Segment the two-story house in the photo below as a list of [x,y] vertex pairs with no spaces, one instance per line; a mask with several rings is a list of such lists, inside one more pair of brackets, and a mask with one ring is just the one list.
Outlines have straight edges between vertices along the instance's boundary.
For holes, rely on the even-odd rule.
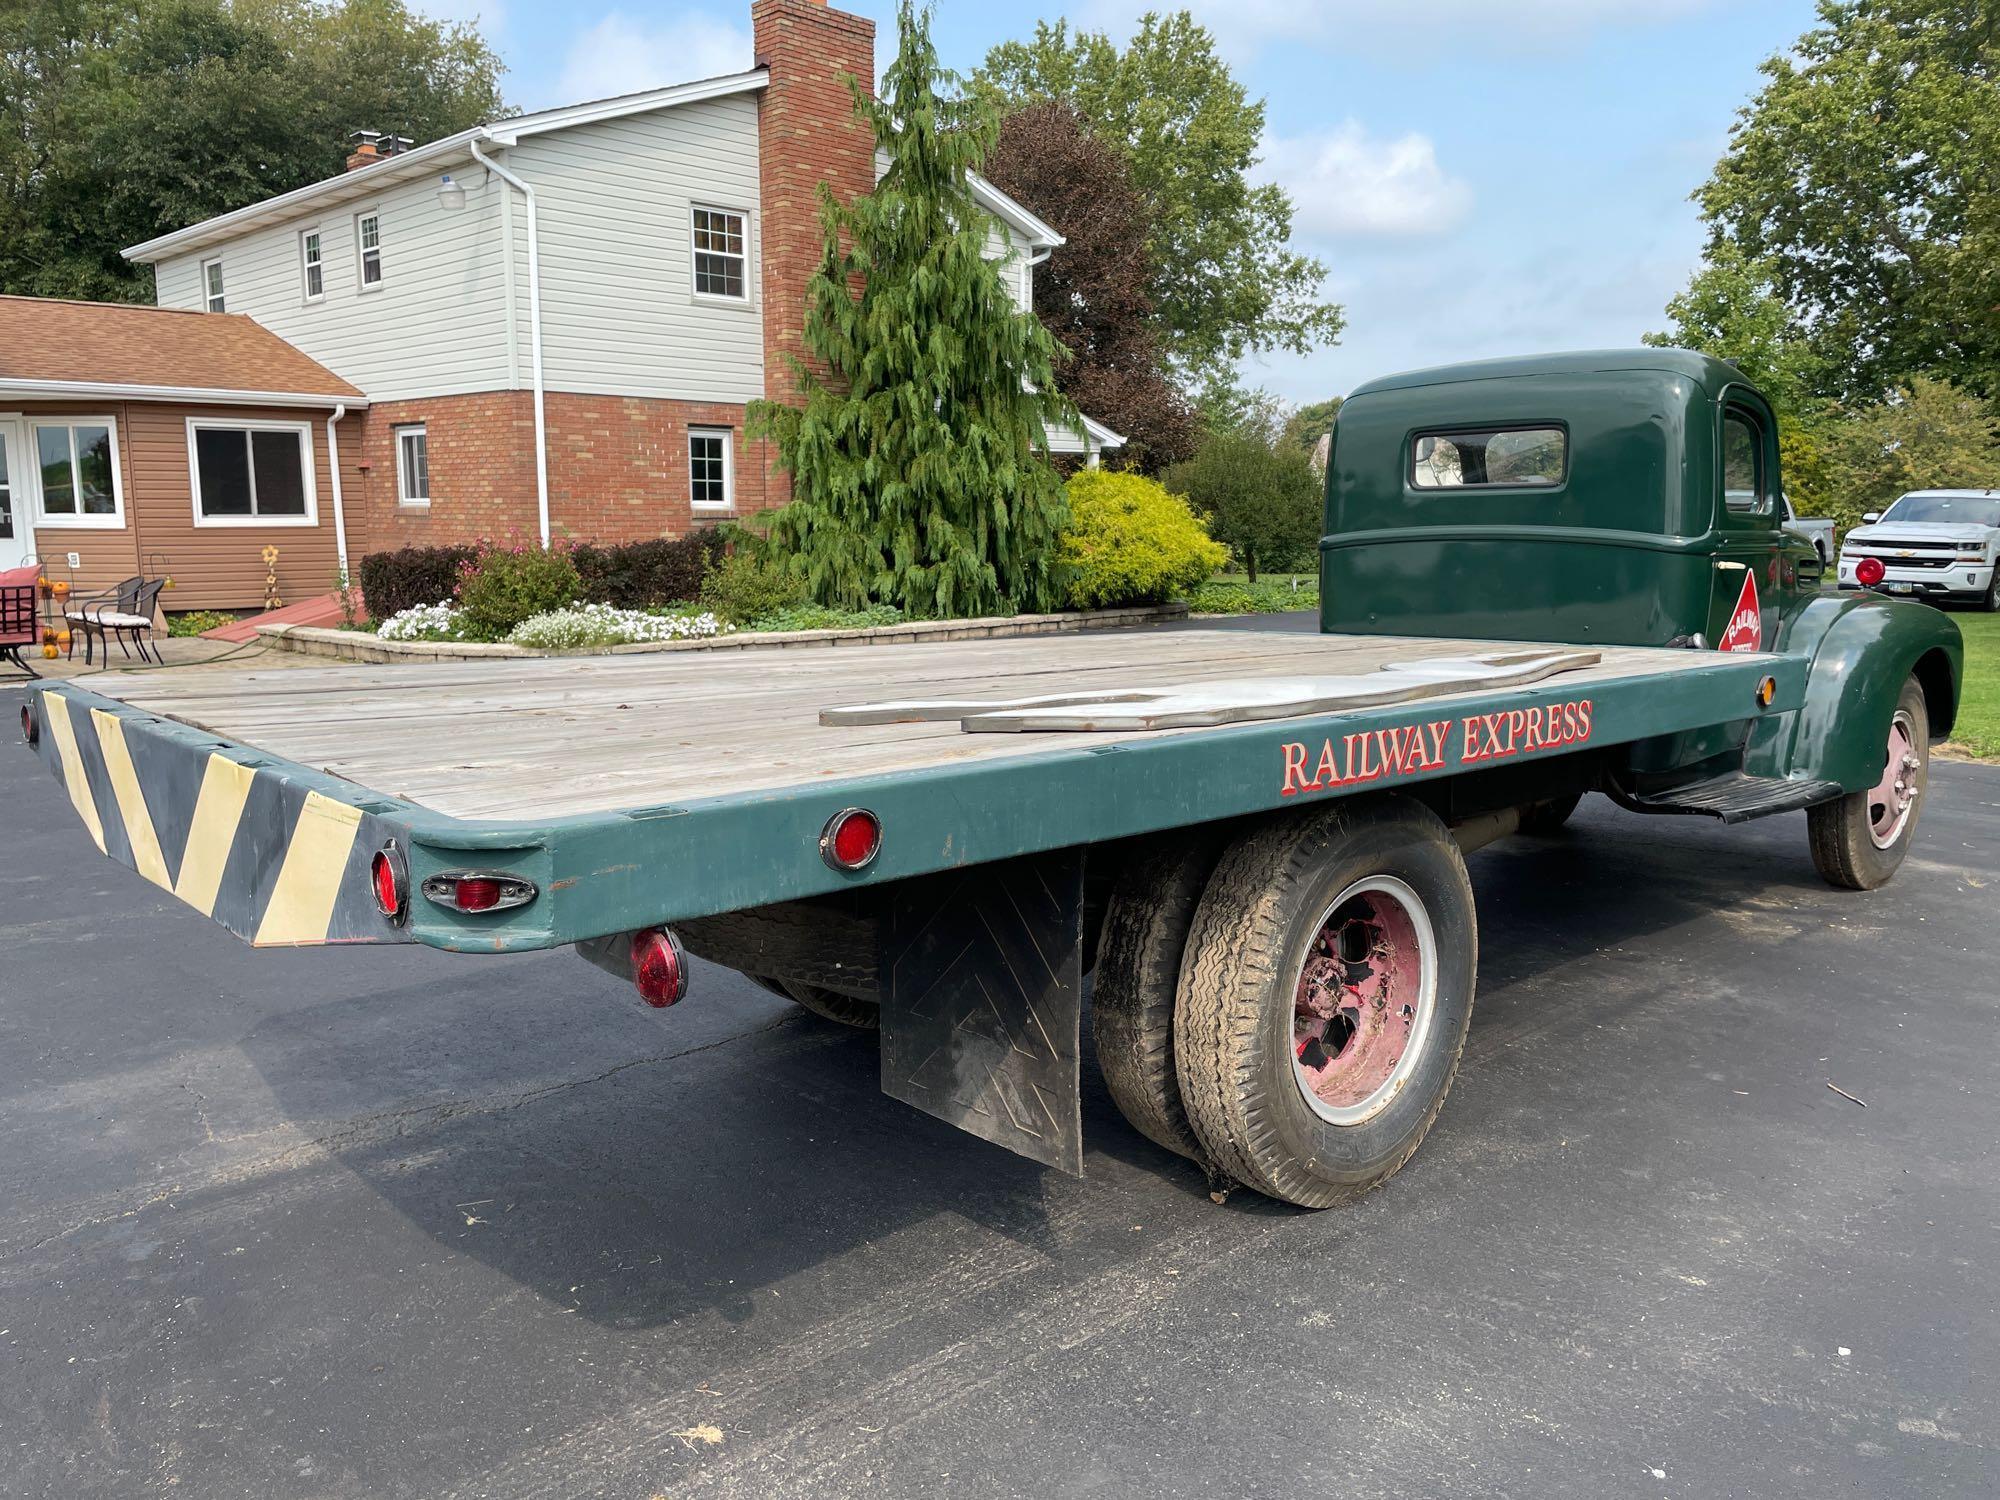
[[[278,540],[288,596],[324,592],[337,562],[380,548],[520,533],[613,540],[679,534],[707,519],[749,513],[784,498],[766,445],[745,436],[745,404],[790,393],[789,353],[801,353],[806,285],[819,260],[818,186],[849,196],[869,189],[879,170],[871,136],[854,117],[847,75],[872,88],[874,23],[813,0],[754,0],[754,66],[740,73],[490,122],[422,146],[365,138],[342,175],[152,239],[124,253],[154,268],[160,316],[245,315],[331,378],[322,395],[356,392],[335,421],[288,420],[302,473],[321,476],[309,507],[264,475],[255,422],[244,417],[234,445],[213,418],[185,422],[185,447],[159,463],[184,474],[164,504],[177,512],[170,555],[178,607],[254,605],[262,591],[221,582],[220,556]],[[1022,309],[1030,308],[1032,267],[1062,242],[1056,231],[978,178],[974,196],[991,217],[990,252]],[[1123,440],[1094,422],[1050,438],[1055,451],[1092,455]],[[119,495],[112,508],[135,531],[127,557],[151,551],[148,497]],[[147,463],[129,452],[108,484],[129,489]],[[232,526],[203,526],[205,508],[227,508]]]

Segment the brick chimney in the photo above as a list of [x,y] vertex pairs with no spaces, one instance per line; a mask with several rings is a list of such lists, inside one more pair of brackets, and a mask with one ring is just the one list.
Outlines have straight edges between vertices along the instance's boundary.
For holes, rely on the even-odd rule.
[[769,84],[760,97],[761,250],[766,396],[790,400],[796,391],[784,354],[802,355],[807,283],[820,260],[821,240],[817,214],[817,188],[825,180],[843,200],[871,190],[874,184],[874,139],[865,122],[857,121],[846,77],[851,75],[871,97],[874,91],[874,22],[830,7],[824,0],[753,0],[751,11],[756,65],[770,70]]
[[348,134],[351,150],[346,160],[346,170],[350,172],[371,165],[382,158],[384,154],[380,148],[381,136],[379,132],[364,130],[352,130]]

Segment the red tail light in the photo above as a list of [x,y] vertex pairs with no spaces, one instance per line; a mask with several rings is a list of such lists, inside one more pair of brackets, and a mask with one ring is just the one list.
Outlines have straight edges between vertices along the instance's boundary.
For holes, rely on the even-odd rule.
[[37,719],[29,703],[24,702],[20,709],[23,738],[30,747],[37,746],[39,738],[39,727]]
[[1872,587],[1882,582],[1886,573],[1886,568],[1881,559],[1874,557],[1863,557],[1856,565],[1855,575],[1857,582],[1866,587]]
[[532,881],[503,872],[477,871],[453,871],[430,876],[423,881],[421,889],[426,898],[439,905],[462,912],[479,913],[522,906],[536,899],[537,888]]
[[407,867],[400,849],[392,838],[372,857],[371,874],[374,895],[380,912],[393,923],[400,924],[407,915]]
[[820,839],[820,850],[827,863],[835,869],[858,870],[870,864],[879,853],[882,827],[874,813],[862,809],[850,808],[837,813],[825,826]]
[[632,978],[640,996],[648,1005],[663,1008],[676,1004],[686,994],[687,972],[684,957],[677,941],[670,932],[663,929],[645,929],[632,934],[630,954]]

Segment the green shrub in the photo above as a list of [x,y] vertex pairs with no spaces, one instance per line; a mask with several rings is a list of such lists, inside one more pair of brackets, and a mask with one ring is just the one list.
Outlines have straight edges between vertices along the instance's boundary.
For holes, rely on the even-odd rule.
[[583,586],[568,546],[560,542],[548,548],[519,542],[504,547],[483,541],[476,555],[461,565],[456,595],[466,634],[473,639],[501,640],[517,625],[535,615],[557,610],[579,599]]
[[1067,483],[1071,520],[1062,542],[1064,559],[1071,569],[1070,600],[1075,607],[1088,608],[1163,602],[1196,588],[1226,561],[1226,549],[1214,540],[1186,503],[1155,481],[1135,474],[1086,468]]
[[396,550],[369,554],[360,559],[357,575],[369,618],[379,622],[417,606],[435,604],[451,598],[460,578],[461,566],[476,556],[474,548],[461,546],[405,547]]
[[766,557],[758,547],[742,546],[722,561],[704,579],[699,595],[702,606],[727,623],[744,626],[805,602],[805,583],[778,560]]
[[1254,584],[1260,570],[1281,570],[1307,562],[1313,555],[1321,529],[1323,484],[1305,453],[1289,446],[1275,449],[1255,435],[1224,435],[1210,438],[1191,461],[1169,467],[1160,478],[1169,491],[1186,497],[1197,513],[1207,520],[1210,533],[1233,552]]
[[706,574],[719,558],[722,543],[716,530],[705,528],[678,539],[651,539],[619,544],[580,544],[571,553],[579,574],[585,599],[623,609],[645,609],[696,597]]
[[1287,585],[1266,580],[1255,584],[1229,581],[1209,581],[1193,592],[1190,598],[1190,610],[1196,614],[1228,615],[1309,610],[1317,610],[1320,598],[1317,584],[1301,586],[1296,592]]
[[773,632],[870,628],[902,623],[905,614],[892,605],[875,605],[859,610],[844,610],[803,603],[757,618],[749,628],[761,632]]
[[239,617],[232,613],[207,610],[196,610],[168,617],[167,627],[169,636],[179,638],[198,636],[209,630],[234,623]]

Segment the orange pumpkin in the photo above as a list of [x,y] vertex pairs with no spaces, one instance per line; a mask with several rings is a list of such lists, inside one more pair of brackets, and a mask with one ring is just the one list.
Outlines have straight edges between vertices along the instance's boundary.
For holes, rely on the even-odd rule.
[[56,633],[55,643],[60,647],[66,649],[70,646],[72,638],[70,630],[62,630]]
[[45,644],[42,649],[42,654],[45,659],[53,660],[58,657],[58,648],[53,644]]
[[52,591],[56,597],[66,596],[70,591],[70,583],[65,580],[56,580],[51,586]]
[[45,628],[42,633],[42,644],[47,645],[59,645],[58,632],[52,628]]

